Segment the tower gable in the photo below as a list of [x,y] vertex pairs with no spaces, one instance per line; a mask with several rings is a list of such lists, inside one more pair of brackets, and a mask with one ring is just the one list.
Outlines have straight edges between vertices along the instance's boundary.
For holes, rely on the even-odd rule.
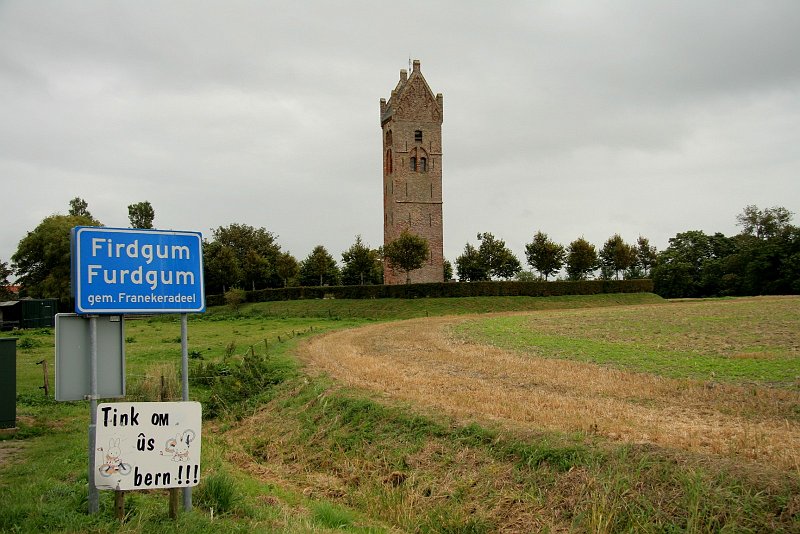
[[415,72],[411,76],[401,92],[398,96],[398,101],[395,107],[395,120],[411,120],[429,122],[442,123],[442,114],[436,99],[422,75]]
[[419,60],[414,60],[412,73],[408,77],[405,70],[401,70],[400,80],[391,95],[388,101],[381,100],[381,125],[390,120],[434,122],[441,125],[443,119],[443,99],[441,94],[434,94],[421,72]]

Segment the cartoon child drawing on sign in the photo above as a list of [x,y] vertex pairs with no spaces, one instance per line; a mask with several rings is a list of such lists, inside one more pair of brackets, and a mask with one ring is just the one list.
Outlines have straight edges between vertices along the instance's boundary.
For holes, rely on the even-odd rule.
[[196,435],[194,431],[190,429],[187,429],[177,436],[167,440],[164,451],[160,452],[162,456],[166,456],[172,453],[172,460],[176,462],[189,462],[189,451],[190,443],[194,440]]
[[[121,458],[121,454],[119,445],[120,441],[120,438],[110,438],[108,449],[104,451],[105,453],[105,463],[100,466],[99,469],[100,474],[104,477],[109,477],[117,473],[124,475],[130,474],[131,469],[131,465],[123,462]],[[103,447],[97,450],[103,451]]]

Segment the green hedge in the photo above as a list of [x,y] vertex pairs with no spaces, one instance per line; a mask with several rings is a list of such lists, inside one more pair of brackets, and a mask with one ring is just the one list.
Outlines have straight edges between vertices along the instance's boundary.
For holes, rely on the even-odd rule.
[[[422,284],[348,286],[312,287],[296,287],[246,291],[246,302],[252,302],[330,298],[341,299],[418,298],[439,298],[493,296],[524,296],[537,297],[615,293],[640,293],[653,291],[653,281],[648,279],[636,280],[607,280],[528,282],[506,281],[426,283]],[[212,295],[207,297],[207,306],[213,306],[225,304],[224,295]]]

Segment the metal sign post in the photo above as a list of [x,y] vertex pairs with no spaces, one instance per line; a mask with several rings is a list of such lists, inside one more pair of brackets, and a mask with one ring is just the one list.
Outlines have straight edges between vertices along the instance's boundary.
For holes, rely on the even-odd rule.
[[[182,399],[185,403],[189,401],[188,366],[188,315],[185,313],[181,313],[181,340],[182,362],[181,370],[182,386]],[[190,486],[183,488],[183,496],[184,510],[189,512],[192,508],[192,490]]]
[[[99,508],[98,489],[95,482],[97,473],[96,456],[99,449],[97,441],[98,359],[97,315],[152,314],[177,313],[181,315],[182,380],[182,400],[188,404],[188,339],[187,314],[205,312],[205,302],[202,257],[202,235],[197,232],[149,230],[78,226],[71,230],[72,283],[76,313],[90,317],[90,383],[91,421],[89,427],[89,513],[96,513]],[[190,483],[177,485],[184,488],[184,509],[188,511],[192,508]],[[199,458],[196,467],[199,472]]]
[[95,514],[99,509],[99,492],[94,482],[95,460],[96,429],[97,423],[96,413],[97,409],[98,392],[97,381],[97,316],[89,316],[89,322],[90,356],[90,394],[89,392],[91,418],[89,428],[89,445],[88,488],[88,498],[89,514]]

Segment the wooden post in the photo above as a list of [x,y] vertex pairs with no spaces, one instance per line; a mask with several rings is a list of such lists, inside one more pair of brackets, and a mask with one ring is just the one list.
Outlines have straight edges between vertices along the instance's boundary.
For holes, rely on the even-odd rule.
[[48,368],[48,364],[46,360],[42,360],[36,363],[43,365],[43,386],[40,387],[40,389],[43,389],[46,397],[49,397],[49,381]]
[[115,501],[114,499],[115,515],[116,519],[123,521],[125,516],[124,497],[124,491],[116,489],[115,492]]
[[178,511],[180,507],[181,495],[180,488],[169,488],[169,517],[172,519],[178,519]]

